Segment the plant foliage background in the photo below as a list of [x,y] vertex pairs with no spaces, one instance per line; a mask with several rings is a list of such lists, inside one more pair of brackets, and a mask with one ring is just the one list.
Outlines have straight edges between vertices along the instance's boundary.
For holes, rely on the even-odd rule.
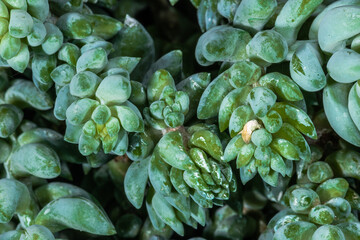
[[0,0],[0,240],[103,239],[200,239],[321,240],[360,240],[359,210],[360,206],[360,0],[74,0]]

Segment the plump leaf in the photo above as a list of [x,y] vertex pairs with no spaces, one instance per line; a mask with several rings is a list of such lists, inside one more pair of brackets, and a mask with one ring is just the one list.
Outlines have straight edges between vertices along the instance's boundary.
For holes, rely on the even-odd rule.
[[108,218],[104,211],[97,206],[91,201],[84,198],[76,197],[74,198],[61,198],[53,201],[48,204],[40,211],[35,220],[36,224],[42,225],[48,228],[53,232],[57,232],[69,228],[94,234],[101,235],[112,235],[116,233],[115,229],[111,222]]
[[148,180],[148,171],[150,159],[150,157],[149,157],[142,160],[133,162],[128,169],[125,176],[124,185],[126,195],[130,202],[138,209],[142,206],[143,201],[145,193],[145,188],[147,184]]

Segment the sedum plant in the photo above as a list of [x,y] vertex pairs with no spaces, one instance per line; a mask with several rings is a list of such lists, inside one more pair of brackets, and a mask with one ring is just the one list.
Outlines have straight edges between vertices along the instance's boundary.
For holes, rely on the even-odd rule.
[[[223,150],[220,138],[217,134],[215,126],[207,125],[194,125],[186,129],[182,129],[168,132],[160,139],[153,152],[149,157],[132,163],[125,177],[125,193],[132,204],[137,208],[141,208],[144,197],[146,185],[149,179],[151,186],[146,195],[146,208],[153,226],[159,230],[168,225],[176,232],[182,236],[184,233],[183,223],[196,228],[197,223],[205,225],[205,208],[211,208],[215,205],[222,205],[222,202],[230,198],[230,192],[236,191],[236,182],[230,165],[222,160]],[[133,182],[134,175],[142,177]]]
[[188,1],[170,0],[0,0],[0,239],[80,239],[193,239],[258,239],[262,240],[333,239],[355,240],[360,238],[359,209],[360,136],[359,120],[360,0],[192,0]]
[[112,49],[112,44],[96,37],[83,40],[81,50],[78,46],[69,43],[63,46],[57,55],[64,63],[58,66],[52,71],[50,75],[56,85],[57,91],[57,96],[54,108],[54,113],[57,119],[62,120],[66,120],[67,127],[65,135],[65,140],[69,142],[78,144],[80,153],[86,156],[98,153],[101,149],[105,154],[110,153],[122,155],[126,152],[128,144],[128,132],[140,132],[144,131],[144,123],[140,112],[135,104],[142,104],[145,99],[145,93],[141,84],[130,80],[129,75],[138,63],[140,59],[132,57],[120,57],[107,58]]
[[[2,90],[0,127],[1,131],[0,145],[1,153],[0,157],[1,167],[1,174],[0,185],[1,193],[0,220],[2,228],[0,239],[55,239],[54,234],[59,231],[69,228],[100,235],[113,235],[115,231],[114,227],[104,211],[94,198],[84,190],[71,184],[53,182],[48,185],[46,180],[56,178],[61,174],[66,177],[67,164],[82,161],[82,157],[72,146],[64,142],[62,134],[50,129],[37,127],[35,123],[23,119],[25,110],[30,109],[41,111],[51,109],[53,105],[51,98],[48,94],[38,90],[32,82],[20,79],[9,81],[5,71],[1,79]],[[14,227],[15,223],[19,226]]]
[[314,239],[318,238],[323,239],[354,239],[358,238],[360,223],[356,216],[360,206],[358,201],[359,197],[358,193],[351,188],[348,182],[344,177],[351,177],[359,179],[359,173],[356,169],[359,162],[359,154],[351,150],[345,149],[330,154],[325,161],[316,161],[308,165],[306,179],[302,180],[302,183],[295,184],[287,189],[282,199],[282,203],[287,207],[275,215],[268,224],[268,228],[259,239]]
[[[264,73],[265,67],[284,60],[288,51],[287,43],[281,35],[272,30],[257,33],[250,41],[250,35],[243,30],[225,26],[219,26],[211,29],[200,37],[196,50],[197,60],[202,63],[204,58],[208,61],[225,61],[234,62],[223,66],[223,70],[208,86],[201,97],[197,111],[197,118],[202,119],[208,119],[217,116],[220,130],[224,132],[227,128],[232,138],[225,150],[224,158],[227,162],[236,158],[237,166],[240,170],[240,176],[244,185],[258,173],[266,183],[276,187],[280,175],[291,177],[293,172],[293,161],[298,161],[297,168],[300,175],[303,164],[309,161],[311,153],[308,143],[302,135],[315,139],[317,135],[313,124],[309,116],[300,108],[303,97],[301,90],[291,78],[279,72]],[[219,50],[207,46],[226,41],[226,48]],[[239,38],[224,38],[223,31],[233,32]],[[236,52],[232,51],[236,45]]]
[[63,42],[63,35],[59,28],[50,21],[47,20],[50,14],[48,0],[25,1],[25,0],[18,1],[6,0],[1,2],[0,6],[1,16],[1,30],[0,55],[3,66],[9,66],[15,70],[22,73],[28,67],[32,50],[32,48],[39,47],[43,51],[45,55],[52,55],[58,50]]

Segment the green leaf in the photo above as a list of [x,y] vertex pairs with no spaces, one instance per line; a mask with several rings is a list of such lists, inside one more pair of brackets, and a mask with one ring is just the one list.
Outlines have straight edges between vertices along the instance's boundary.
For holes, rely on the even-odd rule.
[[273,134],[273,138],[277,138],[284,139],[290,142],[295,146],[299,153],[299,157],[305,161],[308,162],[312,161],[311,160],[311,151],[309,146],[306,140],[299,132],[296,128],[291,125],[287,123],[284,123],[280,129],[280,130]]
[[59,158],[56,152],[51,148],[43,144],[37,143],[31,143],[20,147],[14,151],[11,157],[10,170],[13,175],[19,177],[23,176],[27,176],[30,174],[40,178],[44,178],[49,179],[59,176],[61,171]]
[[69,85],[67,85],[61,88],[61,89],[58,93],[55,101],[54,108],[54,115],[57,119],[62,120],[66,120],[66,111],[70,106],[72,103],[78,100],[78,98],[71,95]]
[[178,131],[173,131],[175,132],[170,132],[163,136],[158,143],[157,147],[159,152],[159,156],[167,163],[172,166],[182,170],[193,170],[197,168],[191,159],[185,151],[185,148],[183,142],[182,134]]
[[150,80],[147,87],[147,91],[148,101],[151,103],[160,99],[162,93],[165,87],[169,86],[173,89],[177,89],[175,87],[175,82],[173,78],[169,72],[163,69],[161,70],[156,71]]
[[57,62],[56,56],[54,55],[50,55],[50,56],[40,52],[41,53],[36,53],[32,59],[32,66],[31,64],[33,82],[38,89],[44,92],[48,91],[51,87],[53,84],[53,82],[50,76],[51,72],[55,69]]
[[17,38],[23,38],[29,35],[31,32],[33,28],[33,20],[30,14],[23,10],[17,9],[13,9],[10,11],[9,32],[9,33],[12,37]]
[[218,136],[209,130],[199,130],[192,134],[192,135],[189,141],[190,146],[195,146],[202,149],[203,150],[215,159],[221,161],[223,156],[223,153],[221,141]]
[[245,144],[238,149],[238,153],[236,161],[236,167],[239,168],[243,167],[249,164],[252,159],[253,158],[256,146],[254,144],[250,143],[251,144]]
[[229,128],[230,136],[233,137],[234,137],[240,133],[243,129],[246,123],[255,118],[255,116],[250,106],[246,105],[242,105],[240,106],[234,110],[231,116],[229,123]]
[[218,11],[221,15],[229,20],[229,22],[232,22],[234,18],[235,13],[241,1],[242,0],[219,0],[217,5],[217,9]]
[[30,14],[31,15],[41,21],[45,21],[49,14],[49,5],[48,1],[44,0],[37,0],[35,1],[27,1],[27,10]]
[[250,60],[255,63],[261,66],[268,66],[274,63],[279,63],[283,61],[286,57],[288,52],[288,45],[285,38],[277,32],[273,30],[267,30],[256,33],[255,35],[251,40],[246,47],[247,54]]
[[337,225],[342,231],[344,233],[345,237],[345,239],[355,240],[360,237],[360,223],[358,222],[344,222],[346,223],[341,223]]
[[248,101],[255,115],[259,117],[264,117],[272,107],[275,104],[277,97],[270,89],[263,87],[254,87],[250,92],[248,96]]
[[260,78],[259,83],[260,85],[268,88],[275,92],[277,96],[281,99],[289,101],[299,101],[303,99],[303,95],[299,87],[292,79],[285,75],[278,72],[274,72],[266,74]]
[[333,198],[339,197],[344,198],[349,187],[349,184],[345,179],[341,178],[334,178],[326,181],[319,185],[316,190],[321,200],[321,202],[326,202]]
[[6,33],[2,38],[0,44],[0,55],[3,59],[8,60],[12,58],[18,54],[20,50],[21,46],[21,40],[12,36],[8,33]]
[[234,25],[241,28],[245,29],[249,29],[253,31],[260,31],[269,20],[274,14],[276,10],[277,5],[278,5],[276,0],[268,0],[264,1],[258,0],[245,0],[241,1],[240,5],[236,8],[236,12],[234,18]]
[[149,82],[156,71],[160,70],[161,69],[168,71],[175,81],[175,83],[179,82],[182,78],[182,66],[183,62],[182,59],[183,53],[179,50],[174,50],[159,58],[155,63],[153,63],[143,78],[143,82],[144,86],[148,86]]
[[238,107],[246,103],[246,99],[252,88],[249,86],[244,86],[246,87],[241,87],[233,90],[228,94],[226,96],[221,103],[219,111],[218,119],[219,123],[219,128],[221,132],[225,131],[228,128],[230,119],[232,114],[235,110]]
[[249,181],[254,178],[257,173],[257,169],[255,164],[255,160],[254,158],[245,166],[240,168],[240,178],[243,185],[244,185]]
[[142,118],[141,114],[137,107],[130,102],[126,100],[122,105],[111,107],[112,114],[116,114],[121,123],[121,126],[128,132],[143,132],[144,130],[144,122]]
[[79,13],[75,12],[67,12],[69,13],[62,14],[59,18],[56,23],[59,28],[63,33],[66,37],[74,39],[82,39],[86,37],[90,36],[93,30],[90,22],[86,17]]
[[279,113],[283,121],[288,123],[292,125],[296,128],[303,134],[313,139],[317,139],[317,135],[316,130],[309,116],[308,116],[306,112],[295,106],[284,102],[277,102],[272,109]]
[[233,137],[227,145],[224,152],[224,156],[223,158],[225,162],[228,162],[236,158],[240,148],[246,143],[243,140],[241,135],[235,135],[237,136]]
[[7,104],[4,104],[0,105],[0,137],[2,138],[6,138],[8,137],[15,132],[17,128],[21,122],[23,118],[23,113],[20,109],[13,105]]
[[81,188],[77,186],[70,184],[62,182],[53,182],[46,184],[36,188],[34,192],[37,199],[41,207],[43,207],[52,201],[58,199],[65,197],[83,197],[91,200],[92,196],[87,192]]
[[318,195],[316,192],[309,188],[302,188],[300,187],[290,192],[289,200],[289,204],[291,208],[294,212],[303,214],[307,214],[311,211],[311,207],[312,208],[320,203],[320,200]]
[[165,196],[164,197],[167,202],[181,213],[185,218],[185,219],[189,220],[191,215],[190,206],[190,198],[176,192],[171,192],[169,195]]
[[131,93],[131,85],[129,80],[124,77],[120,75],[110,75],[103,79],[98,87],[96,91],[96,97],[99,99],[102,104],[121,104],[125,102],[130,97]]
[[[237,62],[247,59],[246,46],[249,42],[251,38],[250,34],[245,31],[241,29],[234,28],[229,26],[221,25],[212,28],[203,34],[199,39],[196,47],[195,54],[196,59],[199,64],[205,66],[211,65],[214,62],[223,61],[232,62]],[[205,0],[201,2],[210,2],[211,5],[216,1]],[[198,13],[201,12],[201,4]]]
[[154,151],[150,159],[149,172],[149,178],[152,185],[156,191],[166,195],[170,194],[172,188],[172,184],[170,180],[170,166],[163,162],[156,149]]
[[199,103],[201,96],[205,89],[209,84],[211,79],[209,73],[202,72],[200,73],[194,74],[183,80],[176,85],[177,89],[187,93],[188,96],[192,96],[190,98],[189,111],[186,115],[185,117],[185,121],[190,119],[194,116],[196,115],[197,107]]
[[329,164],[324,162],[314,162],[308,167],[307,174],[308,179],[312,182],[317,183],[321,183],[325,181],[326,180],[331,179],[334,175],[332,170]]
[[[321,49],[325,52],[333,53],[340,49],[344,47],[348,39],[359,34],[360,30],[360,22],[358,18],[354,19],[351,17],[360,13],[360,9],[355,5],[347,5],[345,6],[340,6],[336,8],[329,10],[323,17],[320,23],[318,33],[318,41]],[[319,3],[322,1],[318,0],[313,2],[315,3],[317,2]]]
[[123,25],[120,21],[116,19],[106,15],[99,14],[95,14],[91,13],[86,15],[86,18],[89,20],[92,27],[92,35],[100,37],[106,40],[111,38],[113,37],[122,29]]
[[360,154],[356,151],[344,149],[344,150],[337,151],[329,155],[325,160],[331,167],[332,170],[336,176],[347,177],[351,177],[359,180],[360,178]]
[[81,55],[78,60],[76,65],[76,69],[78,73],[84,71],[90,71],[96,73],[98,73],[102,71],[105,67],[108,62],[107,54],[105,50],[103,48],[99,47],[94,49],[93,49],[86,52]]
[[146,207],[149,218],[154,228],[159,231],[163,230],[165,227],[166,226],[164,221],[161,219],[160,218],[155,211],[152,204],[152,200],[155,193],[155,190],[152,188],[150,188],[146,199]]
[[196,4],[198,7],[197,15],[200,28],[203,32],[212,28],[216,26],[218,23],[221,17],[217,10],[217,1],[211,0],[191,0],[192,3],[199,2],[199,4]]
[[70,92],[73,96],[81,98],[91,97],[94,96],[96,90],[101,81],[101,79],[95,74],[89,71],[85,71],[77,74],[72,77],[70,81]]
[[6,223],[10,221],[15,213],[22,213],[26,211],[29,206],[30,202],[30,195],[29,191],[26,186],[22,183],[16,180],[2,178],[0,181],[0,193],[1,191],[0,198],[1,203],[0,210],[0,223]]
[[71,43],[64,43],[58,53],[58,59],[65,62],[70,65],[74,67],[76,67],[76,63],[81,53],[80,54],[80,49],[75,45]]
[[140,209],[142,205],[144,197],[145,191],[146,186],[148,181],[148,171],[150,159],[150,157],[149,157],[142,160],[133,162],[128,169],[126,173],[124,183],[125,193],[129,201],[138,209]]
[[191,215],[191,217],[197,221],[200,225],[205,226],[206,220],[206,213],[205,209],[200,206],[193,201],[190,201]]
[[310,239],[314,232],[316,231],[317,227],[316,225],[308,222],[300,221],[295,221],[297,222],[292,222],[281,227],[276,231],[274,235],[273,240],[277,240],[290,239],[296,240],[305,239]]
[[[136,57],[141,59],[134,70],[135,71],[128,71],[131,72],[131,79],[141,82],[146,72],[155,59],[155,51],[154,42],[151,36],[143,26],[135,19],[129,16],[129,12],[126,12],[127,14],[124,21],[124,25],[121,31],[117,34],[115,38],[112,42],[114,43],[114,55],[118,55]],[[133,1],[130,5],[134,6]]]
[[225,97],[230,91],[234,89],[230,83],[230,78],[234,82],[239,82],[242,76],[237,69],[241,68],[241,63],[235,63],[228,69],[215,78],[208,86],[203,93],[201,97],[197,111],[197,117],[200,119],[208,119],[217,116],[221,103]]
[[66,117],[69,122],[74,125],[78,125],[83,124],[89,120],[90,120],[93,110],[100,104],[96,101],[88,98],[83,98],[85,99],[80,99],[74,102],[67,108],[66,113]]
[[7,61],[10,67],[11,67],[16,71],[23,73],[28,66],[30,59],[30,53],[27,45],[23,43],[22,43],[19,51],[16,56],[15,56]]
[[6,91],[5,96],[5,101],[8,103],[13,104],[21,108],[29,107],[34,108],[38,110],[50,110],[53,106],[53,101],[49,94],[45,93],[41,91],[37,88],[35,86],[32,82],[24,80],[16,80],[10,88]]
[[57,232],[69,228],[94,234],[99,235],[114,235],[116,232],[114,227],[105,212],[88,199],[78,197],[76,198],[61,198],[53,201],[48,204],[40,211],[35,220],[35,224],[43,225],[48,228],[53,232]]
[[45,25],[46,31],[47,33],[45,38],[42,44],[41,45],[44,52],[49,55],[55,54],[61,47],[63,43],[64,38],[62,33],[59,28],[55,25],[51,23],[46,22],[44,25]]
[[[327,118],[332,128],[340,137],[347,141],[356,146],[360,146],[360,130],[356,126],[351,118],[348,107],[348,97],[352,84],[348,84],[336,83],[334,81],[330,80],[324,90],[323,95],[324,110]],[[341,123],[339,122],[338,117],[341,116]]]
[[285,139],[275,138],[270,145],[270,147],[286,159],[293,160],[298,160],[300,159],[299,152],[295,145],[293,144],[289,141]]
[[[293,55],[290,64],[290,73],[293,80],[302,88],[307,91],[313,92],[318,91],[325,87],[326,83],[326,77],[321,65],[322,61],[320,53],[317,46],[309,43],[305,43],[298,48]],[[344,69],[345,72],[349,72],[347,71]]]
[[159,194],[161,193],[155,193],[155,194],[152,199],[152,205],[159,218],[172,228],[175,232],[182,236],[184,235],[184,229],[182,224],[177,218],[174,210],[170,204]]
[[26,240],[38,240],[36,239],[43,240],[55,240],[55,238],[51,232],[50,230],[43,226],[39,225],[33,225],[25,229],[24,235],[21,238],[21,239]]
[[174,167],[172,167],[170,171],[170,180],[173,186],[177,192],[187,197],[189,197],[190,193],[189,191],[189,187],[184,180],[183,173],[184,175],[184,171],[181,170]]
[[[315,10],[324,0],[317,0],[309,1],[305,2],[301,0],[291,0],[286,2],[276,19],[275,26],[274,30],[283,35],[290,47],[293,43],[297,37],[299,31],[304,22],[308,19]],[[293,21],[289,21],[290,18]]]

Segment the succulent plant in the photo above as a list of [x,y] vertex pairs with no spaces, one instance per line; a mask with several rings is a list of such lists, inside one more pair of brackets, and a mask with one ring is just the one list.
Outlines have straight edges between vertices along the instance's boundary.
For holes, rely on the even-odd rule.
[[[315,139],[317,135],[314,126],[309,116],[300,108],[295,105],[304,98],[299,88],[293,80],[287,76],[278,72],[262,74],[263,69],[252,61],[242,60],[236,62],[217,76],[205,90],[200,100],[196,116],[200,119],[206,119],[218,116],[220,131],[224,131],[228,128],[232,138],[225,150],[224,159],[227,163],[237,157],[237,166],[240,170],[241,179],[244,184],[253,178],[258,172],[265,182],[273,186],[277,184],[279,175],[291,177],[293,170],[293,161],[301,160],[298,165],[299,171],[304,163],[309,161],[311,153],[308,143],[302,134]],[[268,64],[278,60],[270,60],[278,47],[277,35],[264,35],[269,36],[275,41],[268,41],[268,51],[259,51],[264,55],[252,60],[262,64],[266,58]],[[254,40],[253,48],[257,49],[256,44],[262,45],[262,41],[256,43],[255,36],[246,46],[247,50]],[[215,59],[219,56],[216,51],[212,54]],[[204,34],[208,34],[220,27],[216,27]],[[223,35],[214,33],[214,39]],[[281,51],[287,51],[287,47]],[[283,46],[287,46],[285,41]]]
[[333,239],[358,240],[360,229],[359,215],[360,205],[360,79],[360,0],[192,0],[188,1],[170,0],[0,0],[0,164],[0,240],[49,239],[117,239],[164,240],[181,238],[195,240],[211,239],[310,240]]
[[[205,209],[213,207],[213,204],[218,205],[229,198],[231,192],[236,191],[236,182],[230,166],[222,160],[223,150],[222,144],[217,132],[215,126],[199,125],[194,125],[185,130],[183,127],[176,130],[171,130],[160,139],[153,152],[150,156],[144,159],[133,162],[126,174],[125,179],[125,191],[128,198],[133,205],[137,208],[141,208],[144,197],[148,178],[152,186],[147,193],[146,200],[146,207],[152,223],[155,228],[160,230],[167,224],[178,234],[183,235],[184,231],[182,223],[195,227],[198,223],[204,226],[205,222]],[[138,178],[134,182],[134,176],[142,176]]]
[[25,71],[29,64],[31,53],[31,48],[41,46],[41,49],[45,55],[52,55],[58,50],[63,42],[63,35],[57,26],[47,20],[47,19],[50,14],[48,0],[24,1],[26,0],[17,1],[5,0],[0,3],[1,13],[1,31],[0,56],[2,61],[2,65],[8,66],[21,73]]
[[[268,225],[268,229],[263,233],[261,239],[314,239],[318,238],[323,239],[355,239],[359,237],[360,222],[356,216],[356,212],[360,209],[358,193],[349,187],[348,181],[341,177],[335,178],[332,166],[337,170],[336,175],[359,178],[359,173],[356,169],[356,165],[359,163],[357,153],[347,150],[341,150],[329,156],[325,162],[321,161],[314,162],[308,166],[307,173],[308,183],[300,183],[292,186],[287,189],[283,197],[282,202],[288,207],[275,215],[270,221]],[[345,171],[350,167],[338,163],[343,161],[344,153],[347,161],[351,157],[357,157],[352,165],[355,169],[350,173]]]
[[120,57],[107,58],[112,48],[112,44],[96,37],[84,40],[81,49],[76,45],[68,43],[61,48],[58,54],[58,58],[63,60],[64,64],[59,65],[52,71],[50,75],[52,79],[56,84],[57,92],[57,96],[54,108],[54,113],[57,119],[62,120],[66,120],[67,127],[65,137],[66,141],[73,143],[79,144],[79,150],[83,155],[87,156],[94,153],[98,153],[101,149],[106,153],[111,153],[119,155],[123,155],[127,150],[128,142],[128,132],[140,132],[144,131],[144,123],[140,112],[134,104],[142,104],[145,99],[145,93],[141,84],[130,80],[129,75],[135,67],[139,60],[138,58],[130,57]]

